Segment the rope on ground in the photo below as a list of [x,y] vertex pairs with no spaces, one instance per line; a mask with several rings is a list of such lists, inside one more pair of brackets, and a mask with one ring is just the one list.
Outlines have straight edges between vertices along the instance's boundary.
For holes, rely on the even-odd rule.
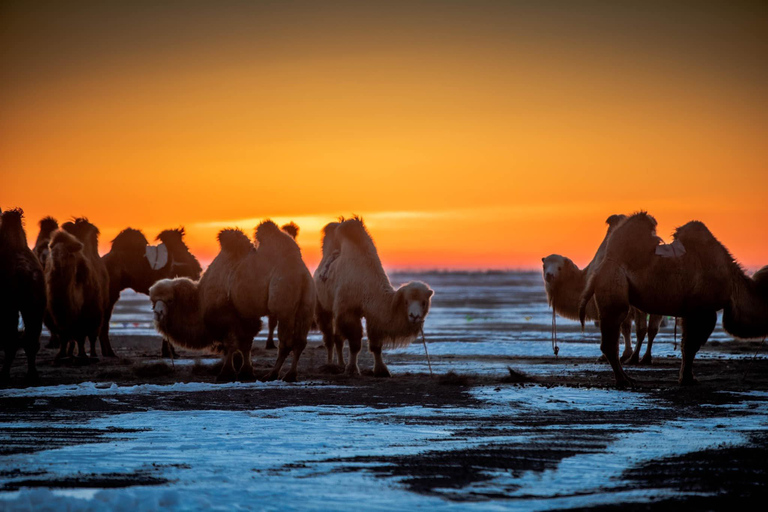
[[555,309],[553,304],[552,315],[552,343],[553,353],[557,359],[559,352],[559,347],[557,343],[556,317]]
[[433,375],[430,358],[429,355],[423,329],[423,325],[421,328],[421,334],[426,356],[431,378]]

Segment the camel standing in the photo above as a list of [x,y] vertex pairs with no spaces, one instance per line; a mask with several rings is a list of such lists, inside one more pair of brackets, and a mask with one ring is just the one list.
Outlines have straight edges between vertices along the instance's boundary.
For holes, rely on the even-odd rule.
[[[27,382],[33,384],[39,381],[36,365],[36,355],[39,350],[39,342],[46,302],[46,295],[43,270],[37,258],[27,245],[26,234],[23,227],[23,210],[13,209],[2,213],[0,221],[0,345],[6,354],[0,374],[0,383],[7,383],[10,378],[10,370],[18,349],[23,348],[27,358]],[[20,337],[18,329],[19,315],[24,322],[24,332]]]
[[[157,329],[173,342],[192,348],[203,348],[221,344],[225,351],[223,367],[216,381],[225,381],[234,379],[249,380],[254,378],[250,352],[253,338],[261,328],[261,317],[272,315],[277,316],[279,345],[278,358],[272,370],[265,377],[265,381],[277,378],[287,356],[293,353],[292,366],[283,379],[287,381],[296,381],[299,357],[306,345],[306,338],[314,315],[315,295],[314,284],[294,240],[270,221],[264,221],[256,229],[257,250],[240,230],[224,230],[219,233],[220,252],[197,283],[185,279],[163,280],[150,287],[150,292]],[[236,371],[234,362],[239,353],[243,360],[240,369]]]
[[[573,320],[579,320],[579,301],[589,278],[603,259],[608,238],[619,223],[626,219],[626,215],[612,215],[606,221],[608,228],[607,232],[591,262],[584,269],[580,269],[568,258],[555,254],[542,258],[543,268],[542,272],[549,304],[558,315]],[[631,314],[627,316],[621,326],[621,333],[626,346],[620,360],[629,364],[651,364],[652,360],[651,352],[653,341],[658,333],[663,315],[650,315],[650,320],[645,312],[632,308]],[[587,305],[586,320],[599,320],[596,303],[593,298]],[[631,329],[633,318],[635,322],[637,341],[636,348],[632,350]],[[646,335],[648,336],[648,345],[645,354],[641,361],[639,355]]]
[[673,239],[684,248],[682,255],[671,257],[661,255],[660,239],[656,235],[656,220],[643,211],[630,217],[615,230],[608,241],[604,261],[591,277],[580,302],[580,316],[583,326],[587,304],[594,294],[598,305],[601,333],[601,349],[611,364],[618,387],[634,384],[624,371],[618,357],[618,332],[630,304],[650,313],[682,317],[682,361],[679,380],[682,386],[696,383],[693,373],[693,362],[696,354],[715,328],[718,310],[723,309],[723,325],[726,331],[738,337],[759,337],[768,334],[768,266],[749,278],[727,250],[700,221],[692,221],[678,228]]
[[429,311],[433,291],[425,283],[417,281],[408,283],[395,290],[382,266],[375,246],[361,219],[355,218],[337,223],[331,223],[324,228],[323,249],[323,259],[314,276],[318,293],[317,322],[323,334],[330,365],[335,348],[339,364],[343,364],[342,348],[344,339],[349,340],[350,356],[345,372],[355,375],[360,373],[357,362],[363,337],[362,318],[365,318],[370,351],[374,357],[374,376],[387,377],[392,376],[382,358],[382,347],[386,344],[393,346],[404,346],[414,340],[422,330],[424,321]]
[[[109,337],[109,326],[113,310],[122,290],[130,288],[139,293],[148,294],[150,286],[159,280],[177,277],[187,277],[193,280],[199,280],[202,270],[198,261],[189,251],[183,240],[184,228],[161,231],[156,240],[162,240],[161,248],[166,250],[168,256],[165,265],[155,269],[147,257],[148,241],[142,232],[128,227],[119,233],[113,241],[110,252],[104,255],[102,259],[109,275],[109,291],[105,319],[100,334],[100,339],[111,345]],[[162,357],[176,357],[171,344],[163,338]]]

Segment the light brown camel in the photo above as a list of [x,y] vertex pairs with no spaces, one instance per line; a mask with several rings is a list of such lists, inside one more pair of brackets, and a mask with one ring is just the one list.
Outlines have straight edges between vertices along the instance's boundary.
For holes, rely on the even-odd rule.
[[[73,235],[84,244],[83,253],[93,279],[98,289],[98,298],[102,301],[101,308],[101,318],[99,324],[99,332],[104,321],[106,310],[108,306],[109,282],[109,275],[107,269],[98,252],[99,229],[86,218],[82,217],[62,224],[62,229]],[[102,357],[117,357],[112,348],[108,339],[99,339]],[[91,350],[91,357],[96,358],[96,338],[89,335]]]
[[[628,217],[624,215],[612,215],[606,221],[608,228],[605,236],[591,262],[583,269],[579,269],[569,258],[556,254],[542,258],[543,268],[542,272],[549,304],[558,315],[573,320],[579,320],[579,300],[586,286],[587,281],[596,268],[603,259],[608,238],[617,225]],[[621,357],[621,361],[630,364],[652,364],[651,350],[653,341],[658,332],[663,316],[659,315],[650,315],[650,322],[646,313],[632,307],[632,311],[621,325],[621,332],[625,345],[624,352]],[[586,320],[598,320],[597,306],[593,298],[587,305]],[[635,321],[637,344],[633,352],[631,338],[631,328],[633,319]],[[648,337],[648,347],[641,361],[639,356],[646,333]],[[603,355],[600,360],[606,360]]]
[[580,303],[580,315],[583,326],[588,301],[594,296],[598,305],[602,341],[601,349],[611,363],[618,387],[634,384],[624,371],[618,357],[618,331],[629,305],[654,313],[682,317],[682,361],[679,380],[682,386],[696,383],[693,373],[693,363],[696,353],[709,337],[716,324],[718,310],[723,309],[723,326],[727,332],[742,338],[760,337],[768,334],[768,266],[764,268],[752,278],[748,277],[726,249],[701,222],[693,221],[678,228],[672,237],[684,248],[675,257],[666,256],[657,236],[655,219],[643,211],[631,216],[614,230],[608,242],[604,260],[590,278]]
[[78,345],[78,359],[87,360],[85,345],[86,338],[90,338],[92,350],[91,355],[95,358],[95,343],[103,318],[105,303],[105,291],[102,286],[102,279],[90,258],[86,255],[84,243],[68,232],[61,230],[55,232],[50,242],[50,257],[46,267],[45,278],[48,300],[48,309],[61,341],[56,361],[66,357],[69,343],[73,341]]
[[[217,381],[226,381],[235,378],[249,380],[254,378],[250,353],[253,338],[261,328],[261,316],[275,315],[278,320],[278,336],[280,343],[277,362],[264,380],[276,379],[287,356],[293,352],[292,367],[283,378],[287,381],[296,381],[299,357],[305,346],[308,332],[314,315],[315,293],[311,277],[302,260],[300,251],[294,240],[270,221],[264,221],[256,229],[257,250],[240,230],[223,230],[219,235],[221,250],[197,284],[187,279],[162,280],[152,286],[150,292],[157,329],[175,343],[192,348],[213,347],[217,342],[224,347],[224,363]],[[243,360],[239,373],[235,369],[235,359],[239,353]]]
[[[26,382],[36,384],[39,380],[36,368],[36,355],[39,350],[39,341],[46,304],[46,296],[43,270],[37,258],[27,245],[26,234],[23,227],[23,212],[20,208],[3,212],[0,216],[0,346],[4,350],[5,356],[0,374],[0,385],[10,381],[10,370],[18,349],[23,348],[27,358]],[[20,337],[18,330],[20,315],[25,329]]]
[[[274,332],[277,325],[277,318],[274,314],[268,317],[268,337],[264,348],[269,350],[277,348],[274,342]],[[298,225],[293,222],[291,222],[282,226],[281,230],[290,235],[295,240],[296,240],[300,229]]]
[[[33,251],[40,262],[43,269],[45,269],[47,260],[50,254],[49,247],[50,239],[53,233],[59,228],[58,223],[55,219],[49,216],[42,219],[39,223],[40,228]],[[44,324],[48,329],[50,333],[50,338],[46,348],[54,349],[59,347],[60,340],[55,330],[54,324],[47,311],[44,320]]]
[[314,276],[318,294],[317,323],[323,333],[329,364],[333,363],[332,356],[335,347],[339,364],[343,364],[342,348],[344,339],[349,341],[350,355],[346,370],[347,374],[360,374],[357,361],[363,337],[362,318],[365,318],[370,351],[374,357],[374,376],[387,377],[392,376],[382,358],[382,347],[386,344],[393,346],[403,346],[412,342],[422,330],[424,321],[429,311],[433,291],[425,283],[417,281],[408,283],[395,290],[383,268],[373,241],[360,218],[354,218],[338,223],[330,223],[324,228],[323,249],[323,259]]
[[[156,239],[163,241],[159,247],[167,252],[167,261],[159,269],[152,265],[147,256],[149,243],[142,232],[128,227],[120,232],[112,242],[111,251],[102,257],[109,275],[109,293],[105,318],[99,338],[109,343],[109,325],[113,310],[122,290],[130,288],[139,293],[148,294],[150,286],[162,278],[187,277],[193,280],[199,280],[202,269],[196,258],[189,251],[183,240],[184,228],[165,230]],[[162,346],[162,357],[176,357],[171,344],[164,338]]]

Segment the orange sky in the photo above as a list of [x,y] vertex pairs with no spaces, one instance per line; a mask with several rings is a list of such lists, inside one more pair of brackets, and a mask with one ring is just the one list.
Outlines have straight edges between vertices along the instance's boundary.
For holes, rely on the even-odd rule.
[[299,240],[310,268],[318,264],[319,228],[339,215],[361,214],[366,219],[387,268],[539,268],[541,257],[557,251],[585,265],[601,240],[609,214],[646,209],[658,218],[663,237],[688,219],[702,219],[741,262],[752,268],[768,263],[768,16],[765,4],[668,3],[554,2],[266,2],[68,3],[4,2],[0,8],[0,207],[23,206],[30,240],[41,217],[86,215],[102,229],[103,251],[120,228],[141,228],[152,239],[163,228],[185,225],[191,250],[207,261],[216,254],[215,232],[232,224],[251,231],[259,219],[296,220],[303,228]]

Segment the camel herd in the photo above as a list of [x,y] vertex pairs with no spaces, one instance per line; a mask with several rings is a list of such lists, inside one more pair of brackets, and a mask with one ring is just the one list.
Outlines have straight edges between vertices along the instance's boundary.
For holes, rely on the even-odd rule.
[[[391,376],[382,356],[383,346],[405,346],[420,336],[434,291],[424,282],[412,281],[395,290],[384,270],[373,240],[359,217],[328,223],[322,232],[322,259],[313,276],[306,267],[296,240],[299,228],[293,223],[280,227],[268,219],[257,226],[253,241],[239,229],[224,229],[218,233],[220,251],[205,272],[184,243],[184,229],[163,230],[156,238],[161,243],[153,247],[141,232],[127,227],[112,242],[110,253],[98,256],[99,229],[83,217],[60,225],[50,217],[43,218],[33,251],[28,248],[21,209],[11,209],[0,214],[0,343],[6,352],[0,382],[8,380],[17,349],[24,348],[28,362],[27,381],[38,382],[35,360],[43,323],[52,334],[48,348],[57,348],[56,362],[88,360],[86,340],[90,342],[90,358],[95,357],[98,339],[102,357],[115,357],[109,337],[109,321],[121,290],[131,288],[150,297],[156,330],[163,336],[163,356],[174,357],[173,346],[221,352],[224,361],[216,381],[255,380],[250,348],[265,316],[270,320],[267,348],[274,348],[273,333],[277,328],[278,357],[271,371],[261,379],[276,380],[287,357],[292,354],[292,365],[282,379],[294,382],[298,377],[298,363],[313,324],[322,332],[328,364],[343,367],[348,374],[359,375],[358,356],[362,345],[364,317],[369,349],[374,358],[374,376]],[[693,221],[675,230],[673,243],[665,246],[656,234],[656,220],[643,211],[630,216],[614,215],[607,219],[608,230],[592,261],[582,270],[566,257],[554,254],[542,259],[545,289],[552,311],[567,318],[599,321],[603,357],[611,364],[618,387],[635,384],[621,364],[652,364],[651,346],[665,315],[682,318],[680,384],[694,384],[693,359],[714,329],[718,311],[723,310],[723,328],[737,337],[750,338],[768,335],[768,265],[750,277],[701,222]],[[634,320],[638,342],[633,350],[630,331]],[[619,357],[619,335],[625,342],[625,352]],[[649,342],[644,357],[639,356],[646,335]],[[345,362],[343,346],[348,341],[349,357]],[[23,333],[18,331],[19,316],[23,321]]]

